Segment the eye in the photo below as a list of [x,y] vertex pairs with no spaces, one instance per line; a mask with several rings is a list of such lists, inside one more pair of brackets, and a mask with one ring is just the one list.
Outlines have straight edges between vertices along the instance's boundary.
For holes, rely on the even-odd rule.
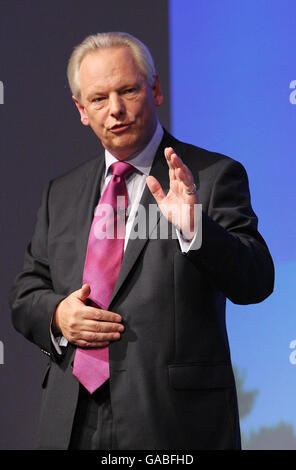
[[104,99],[105,101],[105,97],[97,97],[93,99],[92,102],[97,103],[99,103],[103,101]]
[[131,94],[136,92],[137,90],[137,88],[135,87],[131,87],[124,90],[125,95],[126,94]]

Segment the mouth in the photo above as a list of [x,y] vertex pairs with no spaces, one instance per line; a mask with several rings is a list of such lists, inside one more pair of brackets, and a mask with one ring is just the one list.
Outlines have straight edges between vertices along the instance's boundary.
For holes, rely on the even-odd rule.
[[121,124],[116,124],[109,129],[111,132],[117,134],[121,133],[125,131],[131,127],[132,123],[119,123]]

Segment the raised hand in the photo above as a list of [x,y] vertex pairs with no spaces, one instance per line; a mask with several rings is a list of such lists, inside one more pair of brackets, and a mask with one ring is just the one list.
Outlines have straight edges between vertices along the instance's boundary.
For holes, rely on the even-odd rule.
[[181,231],[182,235],[188,240],[192,240],[198,229],[197,224],[197,210],[198,199],[195,185],[192,173],[175,152],[172,147],[165,148],[164,154],[169,168],[170,190],[166,195],[156,177],[148,176],[146,180],[147,184],[157,203],[161,211],[166,218]]

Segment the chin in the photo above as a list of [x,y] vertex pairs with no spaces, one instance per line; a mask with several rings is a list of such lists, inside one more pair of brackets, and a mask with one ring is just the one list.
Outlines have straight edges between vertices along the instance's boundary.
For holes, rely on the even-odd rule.
[[114,143],[108,147],[106,147],[113,155],[120,159],[125,159],[135,153],[139,150],[145,145],[140,142],[122,141],[123,142],[118,142]]

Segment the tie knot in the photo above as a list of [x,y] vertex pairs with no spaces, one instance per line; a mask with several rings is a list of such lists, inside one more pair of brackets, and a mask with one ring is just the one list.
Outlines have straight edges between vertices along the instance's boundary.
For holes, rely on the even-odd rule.
[[118,162],[116,162],[111,165],[112,173],[113,175],[122,177],[126,178],[134,171],[134,167],[128,163],[120,161]]

